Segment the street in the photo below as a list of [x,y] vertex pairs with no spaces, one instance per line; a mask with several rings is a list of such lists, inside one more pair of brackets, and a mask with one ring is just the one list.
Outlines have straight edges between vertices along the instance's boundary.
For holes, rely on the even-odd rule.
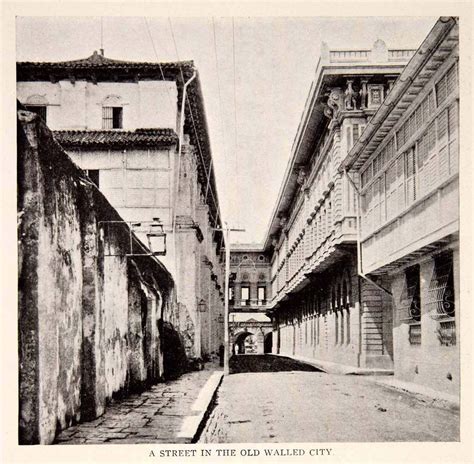
[[225,378],[218,392],[217,403],[201,436],[200,443],[286,442],[366,442],[397,441],[459,441],[459,412],[432,406],[412,396],[375,384],[368,377],[328,374],[285,358],[268,355],[239,355],[232,358],[230,364],[231,374]]

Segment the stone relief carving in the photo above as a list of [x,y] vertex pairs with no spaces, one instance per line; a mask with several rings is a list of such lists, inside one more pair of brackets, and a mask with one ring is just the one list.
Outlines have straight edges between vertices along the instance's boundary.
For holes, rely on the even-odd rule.
[[345,109],[350,110],[355,110],[356,108],[356,97],[355,99],[356,94],[352,86],[353,82],[353,80],[347,80],[347,87],[345,91],[345,97],[344,99]]

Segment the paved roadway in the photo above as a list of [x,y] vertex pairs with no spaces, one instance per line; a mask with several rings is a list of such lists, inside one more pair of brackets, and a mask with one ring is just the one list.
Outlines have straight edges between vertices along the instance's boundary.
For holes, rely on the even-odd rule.
[[436,407],[412,396],[373,383],[364,376],[350,376],[327,374],[289,359],[267,355],[241,355],[232,357],[230,365],[233,374],[225,378],[219,390],[216,406],[201,437],[200,442],[215,443],[278,442],[367,442],[396,441],[459,441],[459,412]]

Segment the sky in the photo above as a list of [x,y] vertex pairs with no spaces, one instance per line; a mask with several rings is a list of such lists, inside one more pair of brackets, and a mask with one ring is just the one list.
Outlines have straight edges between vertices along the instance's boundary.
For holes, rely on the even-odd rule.
[[231,242],[263,242],[290,155],[293,142],[319,58],[321,41],[325,41],[331,49],[345,49],[370,48],[377,38],[384,40],[389,48],[417,48],[437,20],[433,17],[365,17],[353,18],[331,17],[206,17],[200,18],[110,17],[17,17],[16,33],[17,61],[56,61],[85,58],[103,46],[106,57],[134,61],[162,61],[193,60],[199,72],[207,117],[222,219],[232,227],[244,228],[245,232],[231,234]]

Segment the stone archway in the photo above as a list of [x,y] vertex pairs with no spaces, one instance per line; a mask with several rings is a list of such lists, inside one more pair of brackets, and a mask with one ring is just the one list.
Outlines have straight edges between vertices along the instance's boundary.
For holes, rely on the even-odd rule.
[[253,347],[254,343],[248,343],[248,340],[251,336],[256,346],[256,333],[244,329],[235,334],[233,338],[232,349],[232,354],[247,354],[256,352],[256,348]]

